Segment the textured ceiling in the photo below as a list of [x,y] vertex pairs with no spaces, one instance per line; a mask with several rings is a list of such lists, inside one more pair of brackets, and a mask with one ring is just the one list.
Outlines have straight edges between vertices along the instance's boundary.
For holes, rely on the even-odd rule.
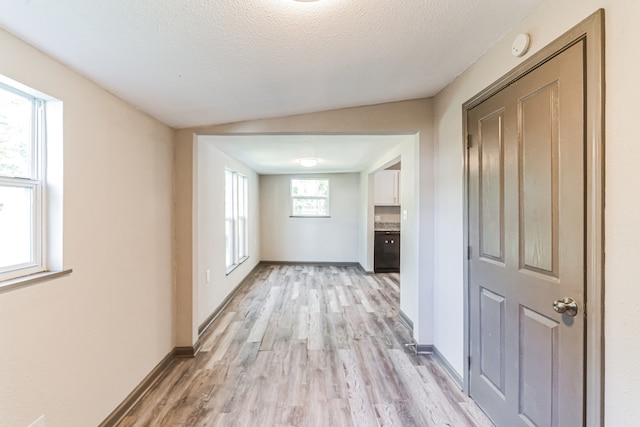
[[231,122],[433,96],[471,64],[534,7],[541,0],[320,0],[314,3],[285,0],[0,0],[0,26],[37,47],[168,125],[178,128]]

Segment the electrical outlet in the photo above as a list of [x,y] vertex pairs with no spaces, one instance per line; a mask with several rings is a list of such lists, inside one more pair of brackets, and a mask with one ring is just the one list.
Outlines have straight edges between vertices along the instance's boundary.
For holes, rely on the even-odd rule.
[[381,221],[381,217],[380,215],[376,215],[374,218],[375,221],[377,222]]
[[206,283],[209,283],[211,279],[211,272],[208,268],[206,271]]
[[46,423],[45,416],[43,415],[41,415],[38,419],[31,424],[30,425],[29,427],[46,427]]

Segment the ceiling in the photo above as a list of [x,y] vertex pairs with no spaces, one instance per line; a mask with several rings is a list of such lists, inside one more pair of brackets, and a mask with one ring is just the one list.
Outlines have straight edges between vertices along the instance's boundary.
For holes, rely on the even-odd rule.
[[314,2],[283,0],[0,0],[0,26],[49,54],[165,124],[180,128],[273,117],[434,96],[494,44],[541,0],[321,0]]
[[[74,69],[121,98],[173,128],[183,128],[283,116],[434,96],[517,24],[541,0],[322,0],[311,2],[288,0],[0,0],[0,26]],[[220,149],[260,173],[357,172],[407,138],[407,135],[262,135],[245,135],[211,139]],[[321,163],[311,170],[294,163],[298,157],[320,157]]]
[[[236,159],[260,174],[336,173],[359,172],[366,168],[398,145],[416,137],[412,135],[328,135],[250,135],[198,136],[199,142],[209,142],[231,157]],[[321,161],[316,167],[308,168],[300,165],[295,161],[301,158],[316,158]]]

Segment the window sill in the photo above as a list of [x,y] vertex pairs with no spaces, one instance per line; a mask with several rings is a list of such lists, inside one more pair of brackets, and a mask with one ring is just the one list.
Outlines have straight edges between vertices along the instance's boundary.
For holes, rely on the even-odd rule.
[[234,264],[227,268],[226,272],[226,276],[227,276],[243,263],[250,258],[247,256],[241,259],[240,259],[238,263]]
[[0,292],[2,292],[19,287],[26,286],[50,280],[67,275],[72,274],[72,269],[65,269],[67,270],[53,271],[47,271],[7,280],[0,282]]
[[291,215],[288,217],[293,218],[331,218],[331,216],[327,215],[321,215],[317,216],[309,215]]

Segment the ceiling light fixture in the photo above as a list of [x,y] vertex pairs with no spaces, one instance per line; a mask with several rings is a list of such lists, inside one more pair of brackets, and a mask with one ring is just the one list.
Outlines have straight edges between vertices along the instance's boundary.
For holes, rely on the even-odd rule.
[[299,164],[304,167],[313,167],[317,166],[320,162],[319,159],[313,158],[302,158],[296,160],[298,164]]

